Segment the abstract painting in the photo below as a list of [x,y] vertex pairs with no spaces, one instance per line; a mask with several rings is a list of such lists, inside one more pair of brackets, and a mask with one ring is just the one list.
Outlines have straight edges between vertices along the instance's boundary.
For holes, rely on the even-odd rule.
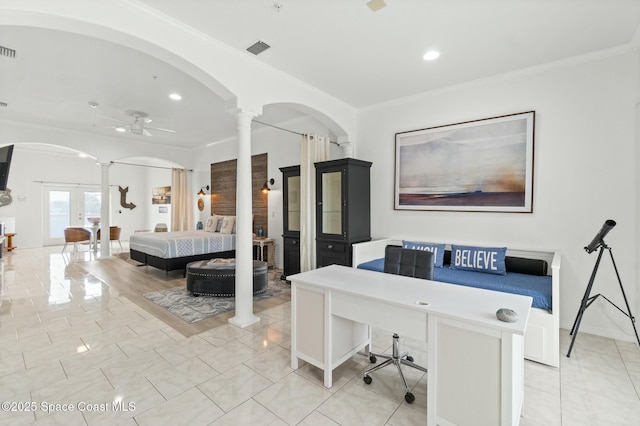
[[533,192],[534,111],[521,113],[411,131],[395,133],[395,210],[483,211],[492,212],[532,212]]

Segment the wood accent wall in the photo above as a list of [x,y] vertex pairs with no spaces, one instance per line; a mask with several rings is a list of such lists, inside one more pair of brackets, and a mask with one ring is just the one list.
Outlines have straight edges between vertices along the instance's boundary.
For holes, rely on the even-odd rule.
[[[236,192],[237,170],[237,160],[230,160],[222,162],[211,163],[211,214],[226,215],[236,215]],[[258,226],[262,226],[265,232],[265,236],[269,236],[268,231],[268,194],[263,194],[261,190],[264,184],[268,179],[267,173],[268,159],[268,154],[266,153],[252,156],[252,192],[254,221],[253,226],[253,232],[256,233]]]

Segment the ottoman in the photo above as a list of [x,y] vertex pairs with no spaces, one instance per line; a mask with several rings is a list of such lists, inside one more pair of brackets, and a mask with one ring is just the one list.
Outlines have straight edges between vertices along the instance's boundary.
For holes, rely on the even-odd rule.
[[[187,289],[193,296],[204,295],[223,297],[235,296],[235,259],[212,259],[192,262],[186,265],[186,283]],[[267,262],[259,261],[253,261],[253,295],[262,293],[267,289],[268,279],[268,273]]]

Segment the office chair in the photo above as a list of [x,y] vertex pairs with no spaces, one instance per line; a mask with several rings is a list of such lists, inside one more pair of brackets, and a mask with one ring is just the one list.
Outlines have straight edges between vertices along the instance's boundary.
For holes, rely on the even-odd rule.
[[[384,268],[384,272],[393,274],[433,280],[434,261],[432,252],[419,250],[407,249],[397,246],[387,246],[385,249]],[[405,396],[405,400],[409,403],[414,402],[415,398],[410,391],[401,368],[401,363],[427,373],[427,369],[414,363],[414,359],[406,352],[400,354],[399,343],[399,337],[397,333],[393,333],[392,354],[390,355],[370,353],[369,359],[371,363],[376,363],[377,357],[381,357],[387,360],[365,372],[363,379],[366,384],[372,383],[372,378],[370,374],[389,365],[395,365],[402,380],[406,391]]]

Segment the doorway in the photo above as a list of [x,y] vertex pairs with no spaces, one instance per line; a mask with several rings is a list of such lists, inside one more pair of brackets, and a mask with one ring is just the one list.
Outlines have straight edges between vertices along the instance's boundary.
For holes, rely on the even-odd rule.
[[99,186],[64,186],[48,185],[44,187],[44,232],[43,245],[47,246],[64,244],[64,229],[71,226],[84,227],[90,227],[91,223],[86,219],[93,217],[100,217],[101,211],[101,190]]

